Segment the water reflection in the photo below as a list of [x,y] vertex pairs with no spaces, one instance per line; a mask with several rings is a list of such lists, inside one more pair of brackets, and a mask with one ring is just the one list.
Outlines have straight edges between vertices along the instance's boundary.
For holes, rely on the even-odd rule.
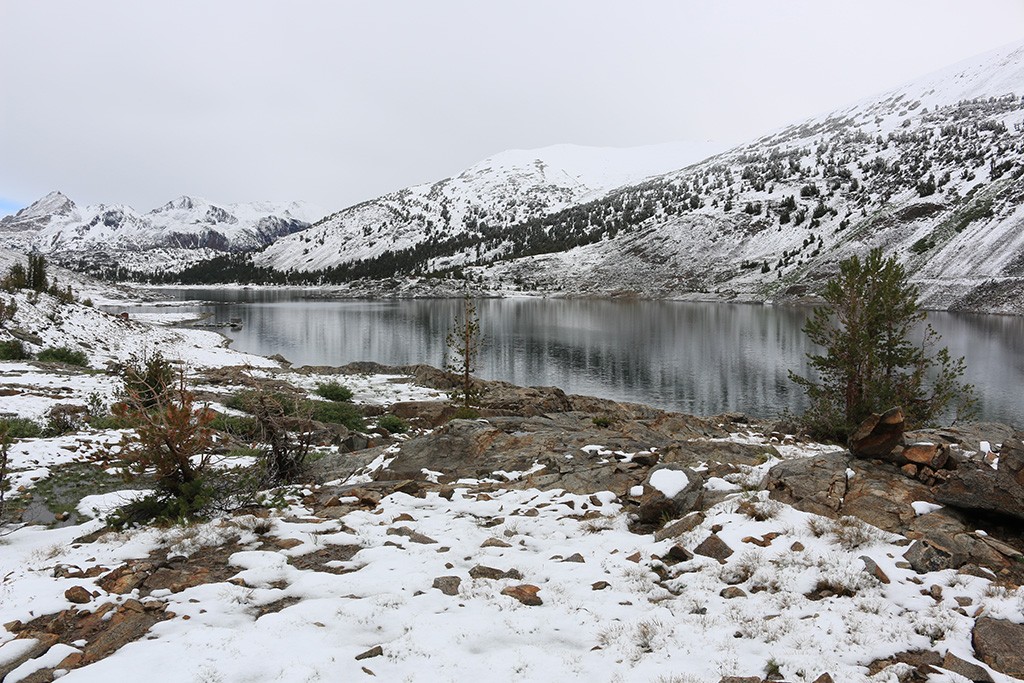
[[[763,306],[631,301],[507,299],[479,301],[478,308],[484,342],[479,375],[526,385],[555,385],[570,393],[590,394],[699,414],[736,410],[756,415],[775,415],[786,409],[796,412],[805,407],[803,394],[788,380],[788,371],[807,373],[806,353],[811,350],[801,331],[807,311]],[[440,367],[446,360],[445,338],[462,302],[456,300],[374,301],[324,301],[308,299],[293,291],[227,290],[163,290],[169,298],[215,300],[192,309],[210,313],[213,322],[242,318],[242,330],[228,332],[236,348],[264,355],[279,353],[297,364],[338,365],[362,359],[389,364],[427,363]],[[1024,318],[945,314],[931,314],[929,320],[955,355],[967,356],[968,380],[978,385],[984,418],[1021,424],[1024,406],[1019,387],[1024,376],[1021,342],[1024,337]]]

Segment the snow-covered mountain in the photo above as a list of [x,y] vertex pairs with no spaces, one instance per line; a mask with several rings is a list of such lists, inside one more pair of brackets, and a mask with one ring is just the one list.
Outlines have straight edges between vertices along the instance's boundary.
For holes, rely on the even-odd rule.
[[486,288],[507,292],[510,283],[523,290],[557,294],[732,298],[762,300],[800,296],[813,290],[846,257],[877,245],[900,257],[921,287],[926,306],[1024,313],[1024,44],[1011,46],[943,70],[885,94],[787,128],[708,159],[680,158],[674,171],[615,189],[616,180],[589,182],[565,148],[498,155],[453,178],[397,192],[334,214],[305,231],[280,240],[255,257],[256,263],[281,270],[317,271],[328,280],[430,274],[459,266]]
[[560,145],[534,150],[511,150],[489,157],[456,176],[434,183],[415,186],[346,208],[319,221],[311,229],[279,240],[255,258],[258,264],[282,270],[313,271],[380,256],[444,240],[502,234],[507,228],[598,198],[614,188],[693,163],[722,149],[714,142],[691,142],[618,149]]
[[317,208],[298,202],[278,203],[266,202],[216,205],[205,200],[183,196],[142,215],[129,206],[117,204],[80,207],[60,192],[52,192],[13,215],[0,219],[0,239],[9,246],[23,250],[32,249],[49,254],[61,262],[99,264],[107,262],[130,263],[142,268],[176,260],[188,262],[219,252],[251,251],[264,247],[279,237],[307,228],[312,221],[323,215]]

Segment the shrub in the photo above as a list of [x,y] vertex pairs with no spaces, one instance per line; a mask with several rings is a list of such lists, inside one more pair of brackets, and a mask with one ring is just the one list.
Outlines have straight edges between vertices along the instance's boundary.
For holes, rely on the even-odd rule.
[[479,419],[481,416],[478,411],[470,407],[462,406],[455,411],[451,419]]
[[392,433],[404,433],[408,431],[408,426],[405,421],[395,415],[387,414],[378,419],[378,426]]
[[310,417],[315,421],[334,424],[340,424],[353,431],[365,431],[366,427],[362,416],[354,405],[345,403],[309,400],[302,402],[302,407],[307,409]]
[[57,404],[52,407],[47,414],[47,421],[42,434],[48,437],[58,436],[80,430],[84,425],[87,413],[85,408],[71,404]]
[[[145,386],[141,390],[134,388],[126,377],[123,401],[114,406],[114,416],[136,424],[134,434],[124,436],[121,453],[133,475],[153,470],[158,491],[152,496],[132,504],[132,510],[150,518],[174,520],[197,515],[207,504],[209,491],[203,483],[203,475],[209,460],[209,449],[212,444],[212,430],[208,427],[214,412],[203,406],[196,406],[194,394],[187,389],[183,372],[179,372],[175,382],[168,386]],[[155,404],[147,406],[147,399],[155,395]],[[133,516],[129,521],[139,521]]]
[[350,401],[353,397],[353,392],[348,388],[334,381],[326,383],[318,384],[315,393],[320,396],[330,401],[343,402]]
[[81,367],[88,367],[89,363],[87,355],[82,351],[78,350],[74,350],[68,347],[49,347],[44,349],[37,354],[37,360],[44,362],[58,362]]
[[243,439],[250,440],[254,440],[258,438],[260,434],[259,424],[255,418],[246,416],[233,416],[220,413],[216,413],[214,417],[209,424],[209,428]]
[[118,369],[123,382],[122,396],[126,396],[146,409],[157,406],[167,398],[167,394],[175,383],[175,370],[171,362],[164,357],[158,350],[149,356],[145,351],[142,355],[131,354],[126,363]]
[[0,419],[0,433],[4,433],[10,439],[37,438],[41,436],[42,432],[41,426],[37,423],[27,418],[16,418],[6,418]]
[[121,529],[139,524],[155,523],[160,524],[173,524],[186,522],[201,516],[214,499],[214,492],[201,478],[180,485],[176,492],[161,490],[145,497],[131,502],[112,512],[105,521],[112,528]]
[[0,360],[24,360],[30,357],[23,344],[20,340],[14,339],[0,342]]
[[597,416],[592,419],[592,423],[597,427],[601,428],[605,428],[609,427],[612,423],[611,417],[606,416]]

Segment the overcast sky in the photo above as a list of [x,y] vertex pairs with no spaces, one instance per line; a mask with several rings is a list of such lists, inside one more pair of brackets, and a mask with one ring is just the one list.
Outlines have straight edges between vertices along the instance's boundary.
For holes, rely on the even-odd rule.
[[855,101],[978,53],[1024,39],[1024,0],[660,0],[570,0],[356,2],[239,0],[152,2],[96,0],[0,1],[0,215],[58,188],[80,204],[126,203],[144,212],[184,193],[220,202],[305,199],[331,211],[412,184],[441,179],[503,149],[540,147],[560,143],[618,147],[687,140],[741,142],[788,123]]

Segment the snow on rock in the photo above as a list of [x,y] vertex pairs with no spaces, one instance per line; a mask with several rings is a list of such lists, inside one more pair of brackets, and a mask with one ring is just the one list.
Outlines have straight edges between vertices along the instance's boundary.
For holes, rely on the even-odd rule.
[[649,484],[668,498],[673,498],[688,486],[689,480],[684,471],[664,468],[657,470],[650,475]]

